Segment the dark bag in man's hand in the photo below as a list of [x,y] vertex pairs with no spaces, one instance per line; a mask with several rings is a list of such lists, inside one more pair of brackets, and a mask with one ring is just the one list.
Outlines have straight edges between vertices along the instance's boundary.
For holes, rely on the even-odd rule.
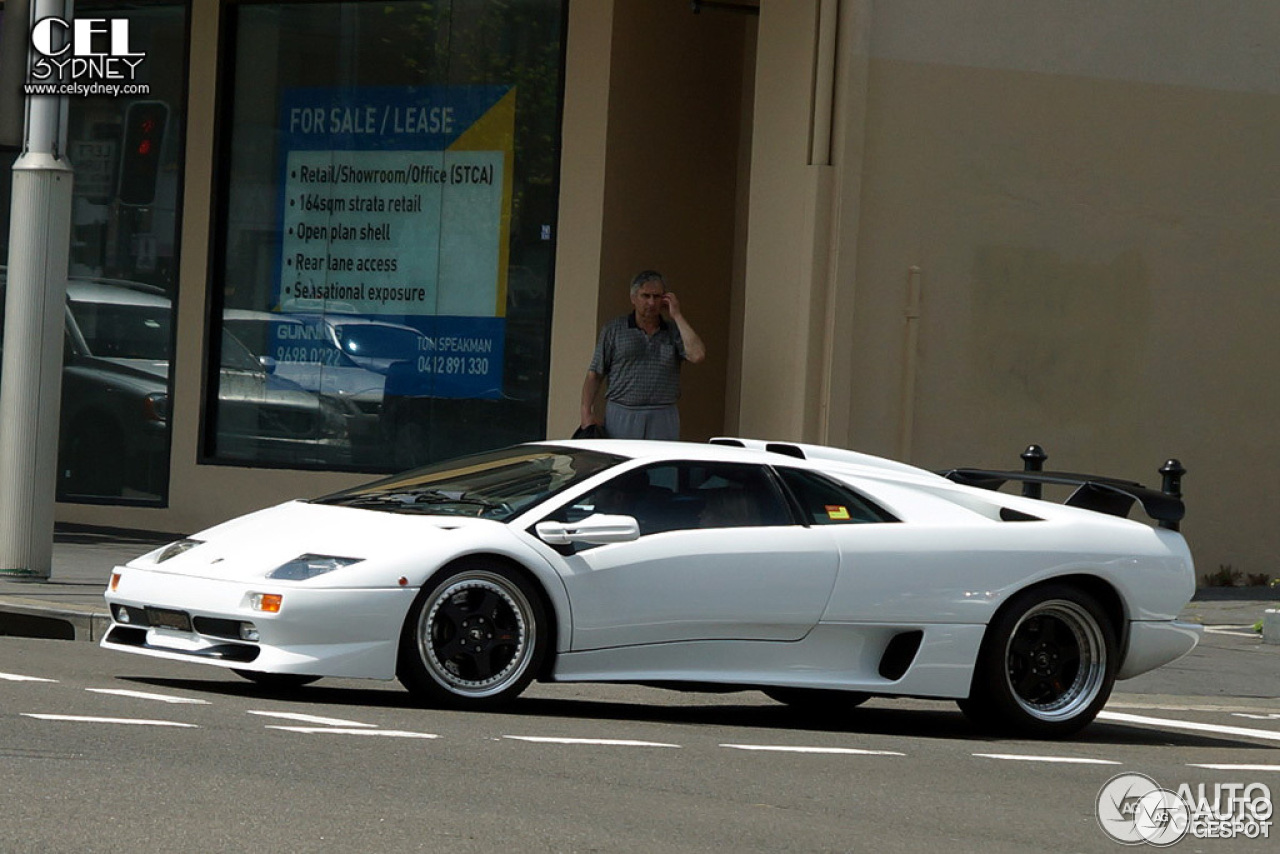
[[584,426],[580,426],[574,433],[572,439],[606,439],[608,436],[603,425],[595,423]]

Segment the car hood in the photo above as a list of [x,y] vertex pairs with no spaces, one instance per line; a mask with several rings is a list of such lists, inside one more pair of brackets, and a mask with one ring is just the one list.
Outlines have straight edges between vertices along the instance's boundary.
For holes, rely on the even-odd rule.
[[168,363],[145,360],[109,359],[87,356],[76,356],[67,358],[63,366],[64,376],[93,383],[97,386],[132,388],[139,394],[162,393],[167,392]]
[[[383,587],[416,585],[443,563],[461,554],[497,546],[499,551],[509,551],[515,538],[506,524],[466,517],[411,515],[293,501],[238,518],[192,535],[189,539],[199,544],[174,557],[161,560],[166,546],[131,561],[128,566],[162,573],[223,580],[262,581],[281,587]],[[274,569],[303,555],[319,555],[355,559],[356,563],[303,582],[267,578]]]
[[151,377],[167,383],[170,365],[168,361],[160,360],[124,358],[94,357],[98,361],[115,367]]

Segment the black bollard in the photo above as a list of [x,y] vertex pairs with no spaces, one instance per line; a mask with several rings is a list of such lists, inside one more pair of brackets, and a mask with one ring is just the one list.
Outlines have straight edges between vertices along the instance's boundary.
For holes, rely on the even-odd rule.
[[[1024,472],[1041,472],[1048,456],[1042,447],[1036,444],[1031,444],[1024,450],[1020,456],[1024,463]],[[1038,483],[1024,483],[1022,487],[1022,495],[1026,497],[1038,499],[1042,498],[1042,485]]]
[[[1178,459],[1170,459],[1158,470],[1162,477],[1162,492],[1175,498],[1182,499],[1182,479],[1187,471]],[[1179,523],[1175,521],[1161,521],[1159,526],[1175,531],[1179,531]]]

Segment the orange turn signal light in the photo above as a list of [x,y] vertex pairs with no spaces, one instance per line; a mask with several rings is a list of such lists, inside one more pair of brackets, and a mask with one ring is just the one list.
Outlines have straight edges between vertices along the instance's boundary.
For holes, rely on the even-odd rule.
[[252,609],[268,613],[278,613],[281,609],[283,596],[280,594],[271,594],[255,593],[250,595],[250,602]]
[[112,592],[116,591],[119,585],[121,577],[121,573],[117,572],[113,572],[111,576],[109,588]]

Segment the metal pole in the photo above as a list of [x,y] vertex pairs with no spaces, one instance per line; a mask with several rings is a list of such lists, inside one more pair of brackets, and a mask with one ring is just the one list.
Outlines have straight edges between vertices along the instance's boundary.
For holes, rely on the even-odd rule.
[[[51,573],[66,281],[69,258],[73,173],[66,156],[66,103],[61,96],[29,96],[26,100],[24,146],[13,168],[3,361],[0,376],[0,575],[47,578]],[[31,0],[31,21],[52,17],[72,19],[72,0]]]

